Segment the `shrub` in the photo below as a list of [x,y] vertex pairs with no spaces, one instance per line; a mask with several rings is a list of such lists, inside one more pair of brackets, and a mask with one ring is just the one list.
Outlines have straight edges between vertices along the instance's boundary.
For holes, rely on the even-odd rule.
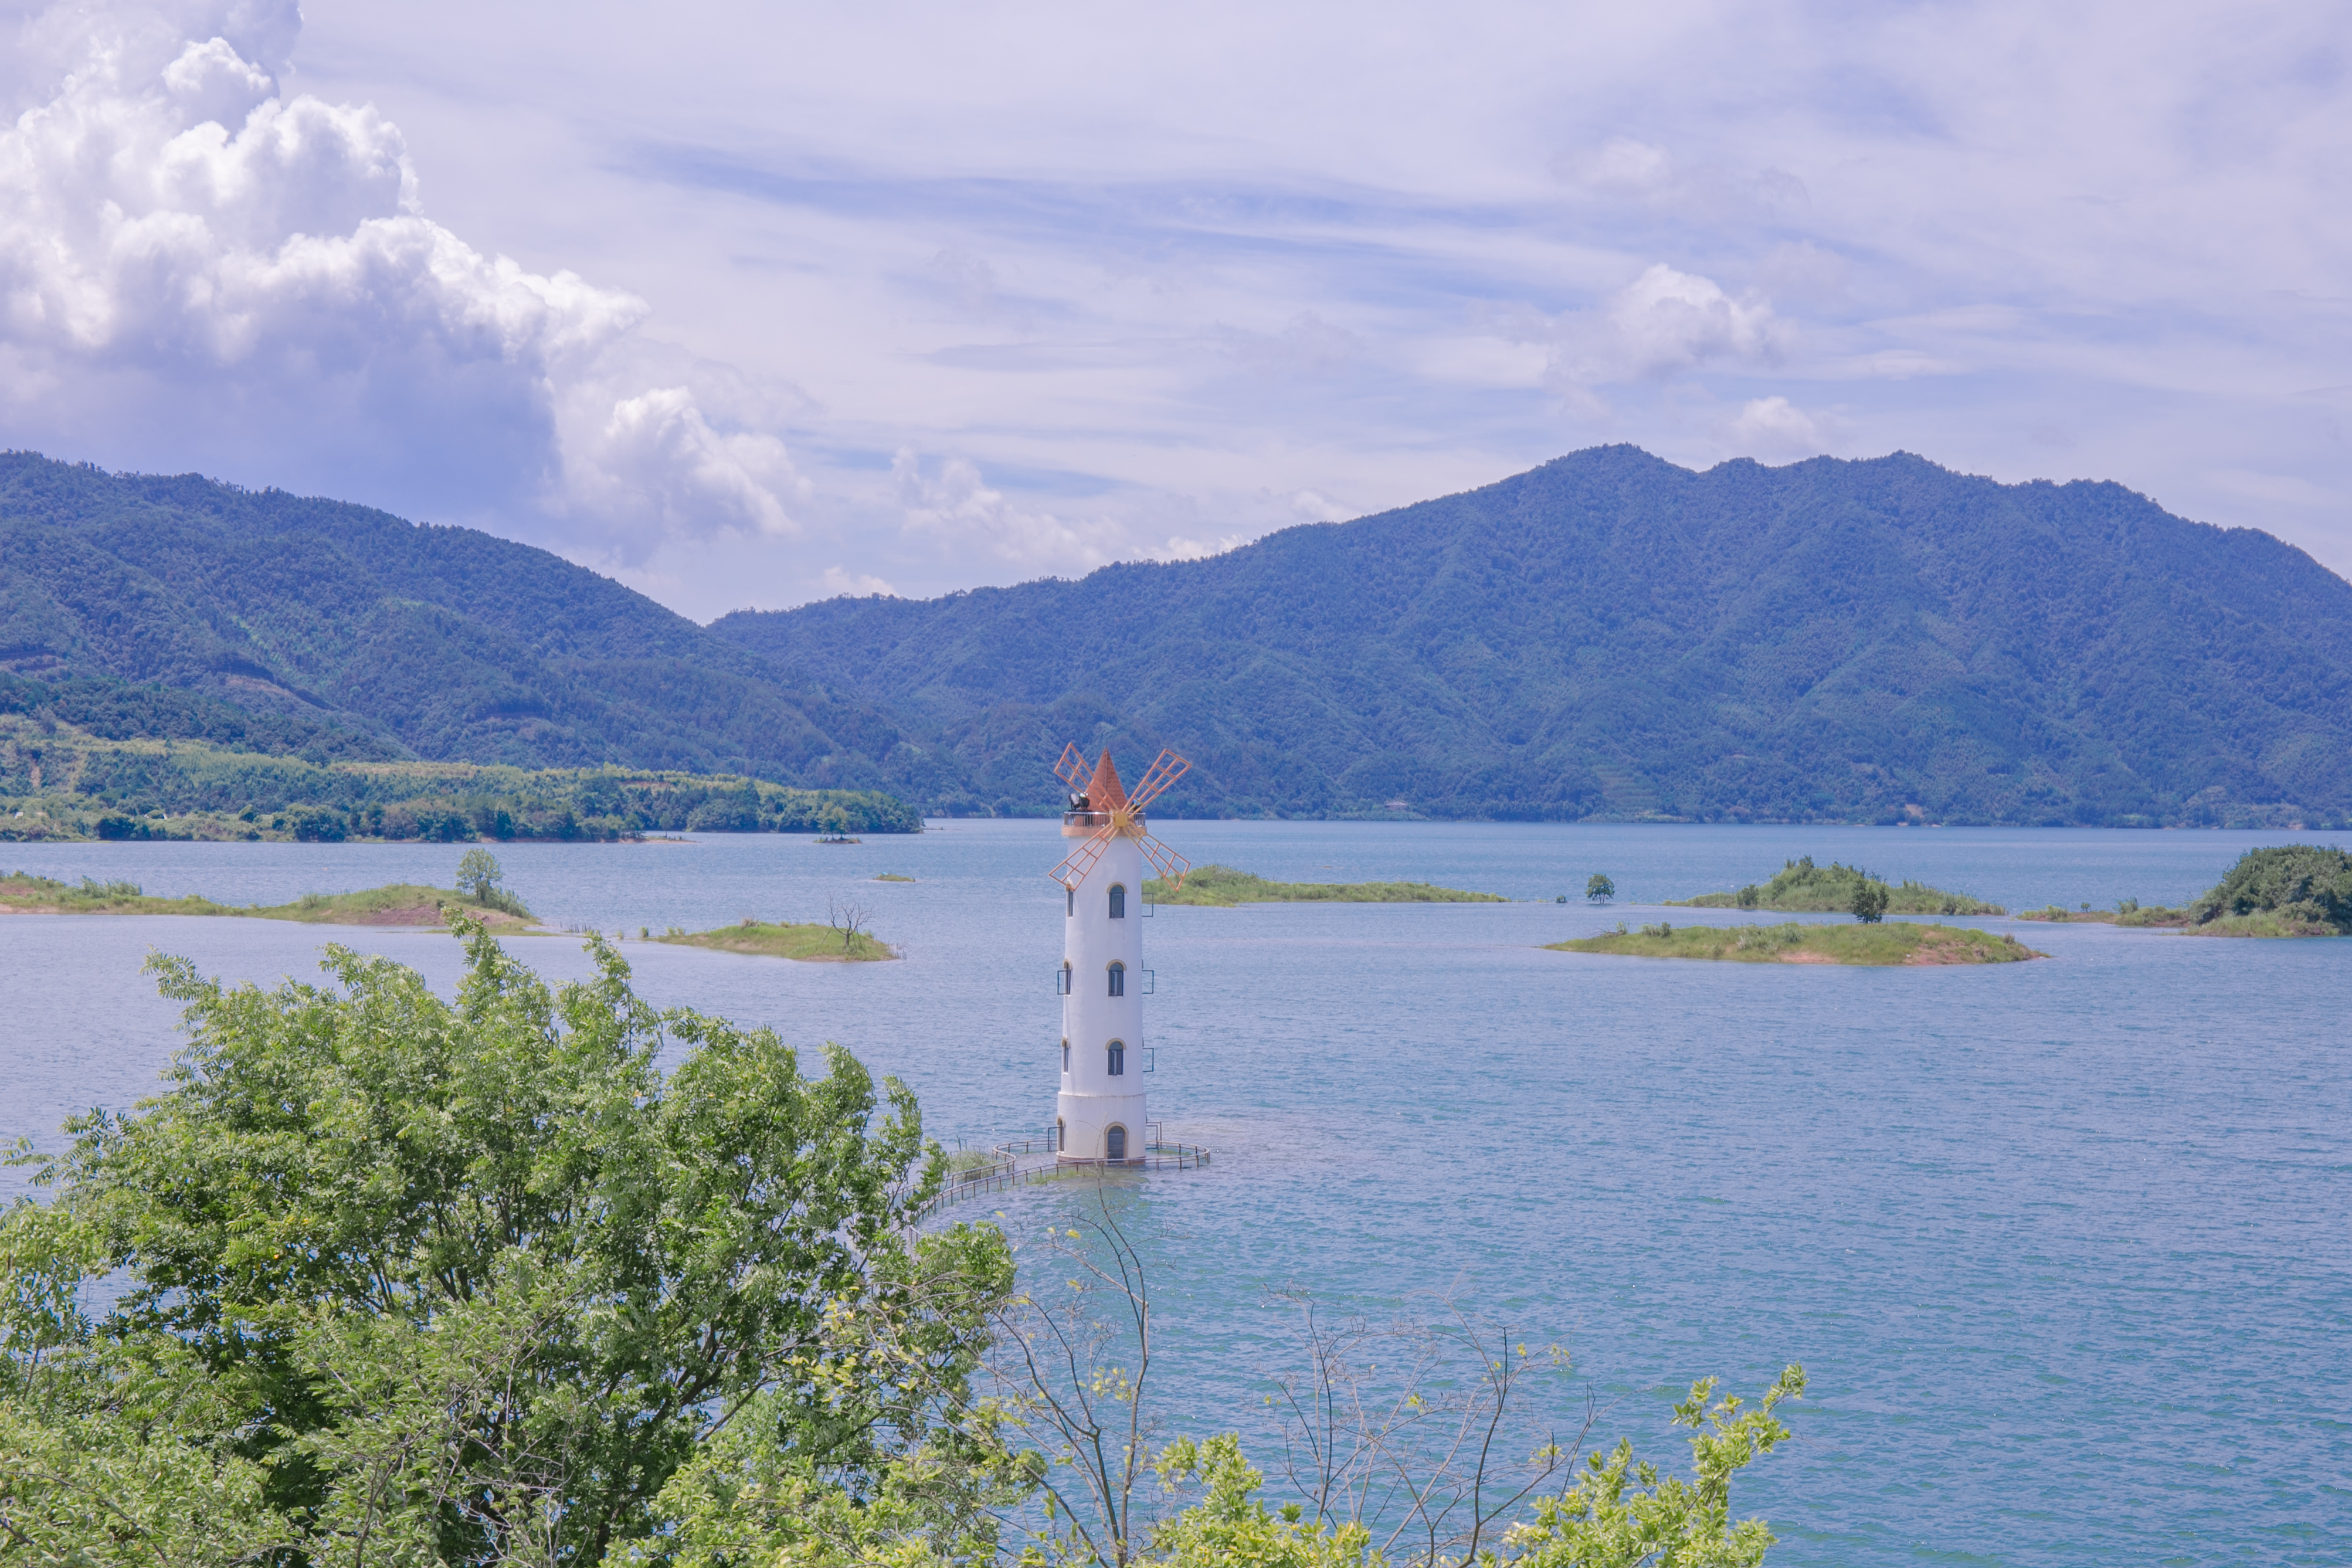
[[2340,848],[2304,845],[2287,845],[2248,851],[2217,886],[2190,904],[2190,918],[2200,926],[2224,917],[2270,912],[2286,920],[2332,927],[2337,933],[2352,933],[2352,855]]

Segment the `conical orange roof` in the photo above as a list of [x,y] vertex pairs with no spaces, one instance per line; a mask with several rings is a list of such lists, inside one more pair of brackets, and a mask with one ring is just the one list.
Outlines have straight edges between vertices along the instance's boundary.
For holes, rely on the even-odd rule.
[[1102,753],[1086,790],[1090,808],[1097,813],[1126,808],[1128,797],[1107,747]]

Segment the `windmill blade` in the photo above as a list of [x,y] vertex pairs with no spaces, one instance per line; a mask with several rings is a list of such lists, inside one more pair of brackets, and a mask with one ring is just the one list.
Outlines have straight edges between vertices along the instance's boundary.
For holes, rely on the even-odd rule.
[[1167,750],[1163,750],[1129,797],[1129,809],[1139,811],[1189,770],[1190,762]]
[[1048,874],[1073,893],[1078,889],[1106,851],[1115,830],[1111,825],[1108,824],[1092,834]]
[[1143,856],[1160,874],[1160,878],[1179,889],[1190,869],[1190,861],[1148,833],[1139,838],[1139,848]]
[[1073,742],[1066,743],[1066,748],[1054,770],[1057,777],[1073,792],[1080,789],[1088,771],[1085,758]]

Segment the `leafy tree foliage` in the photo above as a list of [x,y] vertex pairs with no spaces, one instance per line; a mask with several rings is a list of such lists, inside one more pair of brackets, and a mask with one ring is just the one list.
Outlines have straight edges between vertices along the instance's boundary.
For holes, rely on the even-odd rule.
[[[930,1443],[932,1412],[975,1364],[988,1308],[1011,1282],[1001,1237],[964,1228],[919,1239],[910,1216],[945,1178],[910,1095],[832,1047],[814,1080],[776,1037],[684,1010],[658,1016],[633,994],[618,953],[595,942],[596,979],[551,991],[470,925],[467,972],[453,1004],[393,962],[330,948],[331,986],[221,987],[175,958],[154,961],[166,994],[184,1005],[192,1039],[165,1093],[131,1114],[80,1119],[70,1151],[43,1165],[55,1203],[16,1209],[0,1227],[16,1284],[6,1311],[5,1418],[38,1462],[10,1468],[0,1517],[25,1538],[75,1542],[85,1561],[257,1561],[293,1531],[317,1561],[597,1563],[656,1531],[660,1494],[711,1432],[752,1416],[792,1465],[855,1497],[873,1489],[897,1458]],[[841,1377],[854,1349],[831,1325],[845,1310],[916,1348],[884,1378]],[[79,1286],[111,1274],[127,1287],[102,1320],[81,1316]]]
[[1967,895],[1933,888],[1908,879],[1894,886],[1864,868],[1835,862],[1821,868],[1808,856],[1784,862],[1784,868],[1763,885],[1748,884],[1733,892],[1706,894],[1678,902],[1690,907],[1733,907],[1790,912],[1859,912],[1856,900],[1877,901],[1878,913],[1979,915],[2004,913],[2002,908]]
[[486,850],[478,848],[467,851],[460,859],[457,879],[459,889],[468,893],[477,902],[487,904],[503,881],[503,872],[495,856]]
[[2189,921],[2201,926],[2221,919],[2268,913],[2290,921],[2331,928],[2338,934],[2352,934],[2352,852],[2305,844],[2257,848],[2246,853],[2218,885],[2189,905]]
[[1615,892],[1613,881],[1604,874],[1595,873],[1589,879],[1585,895],[1590,902],[1605,902],[1613,899]]

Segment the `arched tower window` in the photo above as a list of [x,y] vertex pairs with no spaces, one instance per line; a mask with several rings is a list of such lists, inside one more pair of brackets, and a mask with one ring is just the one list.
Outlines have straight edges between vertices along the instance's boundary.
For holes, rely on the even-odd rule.
[[1114,962],[1108,966],[1108,994],[1113,997],[1120,997],[1125,994],[1127,973],[1123,963]]
[[1106,1131],[1106,1156],[1110,1161],[1118,1162],[1124,1161],[1127,1156],[1127,1132],[1122,1124],[1112,1124]]
[[1066,1127],[1063,1119],[1057,1117],[1055,1125],[1054,1143],[1055,1151],[1060,1152],[1066,1149]]
[[1075,913],[1075,889],[1066,889],[1066,916],[1074,917]]
[[1114,884],[1108,890],[1108,918],[1116,920],[1126,917],[1127,891],[1123,885]]
[[1071,1048],[1069,1041],[1065,1037],[1061,1044],[1062,1071],[1066,1074],[1070,1070],[1071,1061]]
[[1108,1069],[1109,1076],[1124,1076],[1125,1047],[1122,1041],[1113,1040],[1108,1046]]

